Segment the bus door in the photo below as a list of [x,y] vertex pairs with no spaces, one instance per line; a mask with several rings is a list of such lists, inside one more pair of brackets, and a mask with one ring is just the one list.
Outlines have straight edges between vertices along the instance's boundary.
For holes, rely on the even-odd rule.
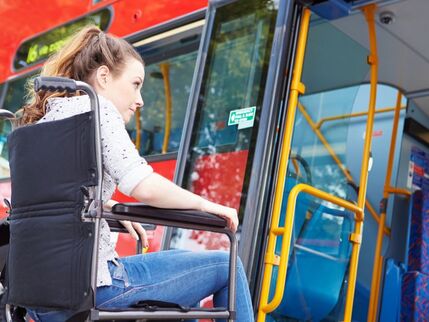
[[[285,83],[288,88],[284,97],[285,105],[280,105],[285,116],[280,118],[279,127],[277,164],[273,172],[271,203],[268,210],[270,221],[263,268],[258,276],[260,283],[258,321],[282,321],[297,320],[326,321],[351,320],[362,229],[375,103],[376,78],[374,43],[360,44],[336,27],[336,20],[327,20],[306,8],[301,10],[298,21],[293,63]],[[356,123],[351,116],[361,102],[366,101],[365,110],[369,112],[360,121],[366,124],[364,133],[356,131]],[[364,14],[356,14],[352,19],[360,19],[363,26],[367,24]],[[351,137],[355,138],[352,151],[347,145]],[[370,33],[371,40],[375,40],[374,33]],[[370,86],[360,84],[370,81]],[[375,14],[368,9],[368,15]]]

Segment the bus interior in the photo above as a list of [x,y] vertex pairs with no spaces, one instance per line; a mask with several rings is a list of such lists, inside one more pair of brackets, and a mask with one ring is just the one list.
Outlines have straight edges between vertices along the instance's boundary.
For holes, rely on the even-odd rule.
[[[288,167],[281,204],[279,222],[286,226],[285,218],[292,188],[302,182],[336,197],[359,204],[358,189],[362,189],[363,163],[369,162],[363,228],[353,307],[352,321],[423,321],[428,317],[427,292],[424,287],[427,276],[424,240],[429,235],[424,226],[425,197],[427,193],[428,121],[428,50],[425,32],[429,26],[424,16],[429,10],[428,1],[409,0],[405,1],[378,1],[375,8],[367,7],[375,1],[343,1],[343,5],[349,5],[346,15],[340,10],[345,8],[334,1],[316,4],[312,7],[301,77],[305,90],[299,93],[291,141]],[[276,309],[267,316],[267,320],[278,321],[300,320],[327,321],[349,320],[348,302],[352,265],[352,238],[359,220],[351,210],[320,196],[303,192],[298,195],[294,211],[294,220],[283,297]],[[368,123],[372,91],[376,92],[374,122],[371,129]],[[274,265],[269,297],[274,303],[275,291],[274,282],[280,269]],[[372,131],[372,144],[365,161],[364,143],[367,131]],[[281,234],[275,244],[275,255],[283,255]],[[374,47],[369,30],[374,25]],[[375,64],[377,71],[371,70]]]

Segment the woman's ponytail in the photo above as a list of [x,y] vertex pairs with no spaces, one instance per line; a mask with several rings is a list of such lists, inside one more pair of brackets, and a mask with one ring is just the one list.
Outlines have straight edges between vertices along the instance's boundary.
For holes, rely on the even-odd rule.
[[[132,57],[144,63],[140,56],[129,43],[122,39],[106,34],[95,26],[87,26],[71,37],[61,49],[47,60],[42,69],[41,76],[50,76],[65,77],[90,83],[94,71],[99,67],[104,65],[108,67],[114,77],[122,71],[128,57]],[[29,102],[23,109],[21,124],[30,124],[36,122],[46,114],[46,106],[48,98],[59,97],[64,97],[71,94],[56,92],[47,92],[41,91],[36,93],[33,88],[32,79],[27,85],[27,90]]]

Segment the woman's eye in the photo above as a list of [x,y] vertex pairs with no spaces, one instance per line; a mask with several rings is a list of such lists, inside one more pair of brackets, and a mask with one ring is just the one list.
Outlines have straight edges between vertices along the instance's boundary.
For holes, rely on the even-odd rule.
[[134,84],[137,89],[140,85],[140,82],[135,82]]

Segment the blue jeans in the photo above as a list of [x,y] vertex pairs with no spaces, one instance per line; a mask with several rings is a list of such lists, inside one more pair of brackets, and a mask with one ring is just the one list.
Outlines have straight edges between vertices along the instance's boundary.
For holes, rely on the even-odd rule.
[[[113,280],[112,285],[97,288],[96,304],[99,309],[110,308],[127,307],[141,300],[156,300],[177,303],[184,306],[196,306],[199,301],[212,294],[215,306],[227,307],[228,293],[228,278],[229,256],[228,252],[218,251],[195,252],[176,250],[171,250],[127,257],[119,259],[120,266],[109,262],[109,267]],[[237,290],[236,305],[238,322],[250,322],[254,321],[253,311],[246,277],[240,259],[237,266]],[[29,312],[35,321],[52,322],[64,321],[74,313],[72,312],[58,311],[45,312],[39,310]]]

